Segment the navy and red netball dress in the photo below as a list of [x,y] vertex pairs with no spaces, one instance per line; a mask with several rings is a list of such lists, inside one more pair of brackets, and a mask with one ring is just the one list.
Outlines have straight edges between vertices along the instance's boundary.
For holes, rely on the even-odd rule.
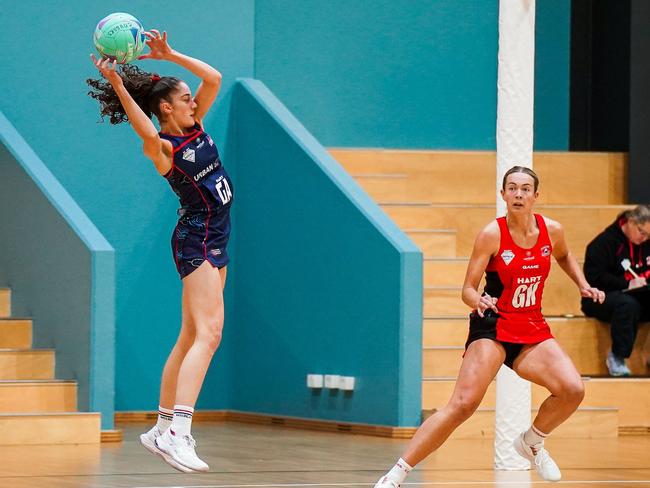
[[191,133],[184,135],[173,135],[160,133],[160,137],[171,142],[173,147],[173,159],[172,168],[165,176],[170,185],[179,198],[181,207],[178,211],[179,220],[172,236],[171,243],[177,269],[182,279],[207,260],[215,267],[221,268],[227,265],[229,260],[226,248],[230,234],[230,208],[233,196],[233,185],[222,164],[215,143],[197,122]]
[[485,293],[498,300],[496,306],[499,311],[497,315],[488,308],[483,319],[474,310],[470,316],[470,330],[466,347],[472,342],[480,338],[490,338],[503,344],[506,349],[506,365],[510,366],[525,344],[535,344],[553,337],[547,323],[542,314],[541,301],[545,282],[548,276],[551,264],[552,246],[543,216],[534,214],[540,234],[536,243],[531,249],[520,248],[513,240],[510,234],[505,216],[497,219],[500,230],[500,247],[498,253],[491,258],[486,268],[486,280]]

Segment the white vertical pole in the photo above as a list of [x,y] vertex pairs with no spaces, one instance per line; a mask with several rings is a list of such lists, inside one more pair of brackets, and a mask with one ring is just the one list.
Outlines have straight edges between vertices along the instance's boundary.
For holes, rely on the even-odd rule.
[[[535,28],[535,0],[499,0],[499,27],[497,129],[497,216],[505,216],[506,208],[500,194],[503,176],[510,167],[517,165],[532,167],[533,132]],[[495,443],[495,470],[517,470],[530,469],[530,463],[518,455],[512,446],[512,442],[517,435],[528,428],[530,424],[531,400],[530,384],[520,378],[507,367],[503,366],[497,375],[496,396]]]

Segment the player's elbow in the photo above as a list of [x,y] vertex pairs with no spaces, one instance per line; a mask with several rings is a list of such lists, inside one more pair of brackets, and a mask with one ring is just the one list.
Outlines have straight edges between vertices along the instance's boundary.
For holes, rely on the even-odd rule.
[[220,85],[222,80],[222,75],[218,70],[214,70],[214,72],[209,76],[204,79],[204,82],[207,83],[215,85]]

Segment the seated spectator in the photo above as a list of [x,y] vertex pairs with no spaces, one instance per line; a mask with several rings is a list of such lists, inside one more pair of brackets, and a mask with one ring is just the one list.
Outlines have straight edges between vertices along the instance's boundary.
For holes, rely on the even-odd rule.
[[631,355],[637,333],[638,323],[650,320],[650,293],[647,288],[650,272],[650,205],[640,205],[620,214],[614,222],[589,243],[586,250],[584,274],[590,284],[606,293],[605,301],[601,304],[589,299],[582,299],[582,310],[585,315],[610,324],[612,345],[605,362],[611,376],[630,376],[630,371],[624,360]]

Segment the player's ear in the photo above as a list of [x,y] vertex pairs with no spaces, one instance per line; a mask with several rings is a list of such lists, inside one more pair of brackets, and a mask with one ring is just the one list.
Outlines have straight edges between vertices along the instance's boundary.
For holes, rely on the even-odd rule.
[[161,101],[160,105],[160,109],[161,113],[165,114],[169,114],[171,113],[173,109],[172,106],[169,102],[165,101]]

